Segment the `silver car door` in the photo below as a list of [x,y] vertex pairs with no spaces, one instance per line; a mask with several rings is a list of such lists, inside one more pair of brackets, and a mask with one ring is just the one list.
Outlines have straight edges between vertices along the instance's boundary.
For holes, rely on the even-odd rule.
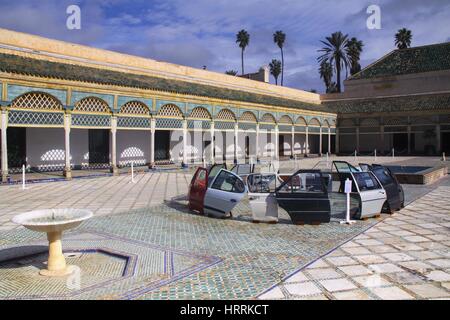
[[360,218],[372,217],[380,214],[382,210],[383,205],[386,200],[386,193],[384,189],[381,184],[372,172],[358,172],[356,173],[351,173],[359,194],[361,203],[360,214]]
[[204,200],[204,212],[215,216],[222,217],[230,213],[234,208],[242,199],[246,193],[247,190],[243,181],[239,176],[227,170],[221,169],[211,183],[206,192]]
[[272,173],[263,173],[261,174],[250,174],[247,178],[248,196],[250,205],[252,212],[252,219],[256,222],[278,222],[278,206],[275,193],[276,188],[278,185],[278,179],[276,174]]

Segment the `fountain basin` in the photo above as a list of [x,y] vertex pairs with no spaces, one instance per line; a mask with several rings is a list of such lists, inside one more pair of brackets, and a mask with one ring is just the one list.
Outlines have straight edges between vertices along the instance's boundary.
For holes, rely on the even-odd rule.
[[67,266],[62,250],[62,244],[61,242],[62,232],[66,230],[72,229],[78,226],[84,221],[92,217],[93,215],[92,211],[81,209],[49,209],[45,210],[38,210],[18,215],[13,217],[12,221],[34,231],[47,233],[47,238],[49,242],[49,256],[46,269],[40,271],[41,275],[52,277],[63,276],[67,275],[73,272],[74,268],[71,266]]

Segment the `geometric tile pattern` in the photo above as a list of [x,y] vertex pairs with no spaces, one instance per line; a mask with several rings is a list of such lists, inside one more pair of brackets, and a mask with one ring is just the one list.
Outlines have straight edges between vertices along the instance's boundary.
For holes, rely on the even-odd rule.
[[207,109],[200,107],[196,107],[198,108],[194,108],[189,116],[190,118],[201,119],[206,119],[211,120],[212,118],[210,114]]
[[156,128],[165,128],[178,129],[182,129],[183,126],[182,121],[181,119],[161,118],[156,118]]
[[26,124],[33,125],[64,125],[64,113],[60,112],[38,112],[26,111],[10,110],[8,116],[8,121],[10,125],[22,125]]
[[149,115],[150,111],[148,107],[143,103],[138,101],[130,101],[121,107],[120,112],[120,114],[124,114],[143,115]]
[[450,191],[450,186],[441,186],[393,215],[388,217],[365,232],[286,279],[279,285],[261,295],[260,299],[387,299],[450,299],[450,203],[446,197]]
[[193,120],[187,120],[187,125],[188,129],[210,129],[211,127],[211,121]]
[[256,123],[251,123],[242,122],[238,123],[238,128],[242,130],[251,130],[256,131],[256,127],[257,127]]
[[215,121],[215,129],[220,130],[234,130],[235,122],[229,122],[219,121]]
[[243,113],[239,119],[239,121],[255,122],[256,123],[257,121],[256,116],[251,112],[247,111]]
[[110,113],[111,111],[107,103],[99,98],[93,97],[82,98],[79,102],[77,102],[74,108],[74,111],[79,112],[85,112],[104,113]]
[[118,127],[129,128],[150,128],[151,124],[150,118],[132,117],[124,117],[118,116],[117,119],[117,125]]
[[37,109],[58,111],[62,111],[63,108],[60,102],[55,98],[50,95],[44,93],[37,92],[29,93],[20,96],[13,101],[10,108],[27,109]]
[[217,115],[215,118],[215,119],[220,120],[225,120],[234,121],[236,120],[235,116],[233,112],[227,109],[222,109]]
[[77,114],[73,113],[71,119],[72,117],[72,126],[79,126],[100,127],[110,127],[111,125],[111,117],[108,115],[104,115],[82,114]]

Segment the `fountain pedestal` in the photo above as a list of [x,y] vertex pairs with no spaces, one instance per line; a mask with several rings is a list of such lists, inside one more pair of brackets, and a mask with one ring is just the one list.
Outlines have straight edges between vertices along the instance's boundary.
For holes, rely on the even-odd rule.
[[58,277],[65,276],[72,273],[74,270],[74,266],[67,266],[62,250],[62,246],[61,239],[63,231],[74,228],[81,224],[85,220],[91,218],[93,214],[89,210],[69,209],[53,209],[49,210],[42,210],[26,213],[16,216],[12,219],[15,223],[20,224],[29,229],[34,231],[47,233],[47,237],[49,244],[49,255],[47,265],[47,269],[40,270],[39,274],[44,276],[53,277]]
[[62,232],[47,232],[47,238],[49,242],[49,255],[47,265],[47,269],[40,270],[39,274],[45,276],[54,277],[65,276],[72,273],[74,270],[74,266],[67,266],[62,250],[62,241],[61,243]]

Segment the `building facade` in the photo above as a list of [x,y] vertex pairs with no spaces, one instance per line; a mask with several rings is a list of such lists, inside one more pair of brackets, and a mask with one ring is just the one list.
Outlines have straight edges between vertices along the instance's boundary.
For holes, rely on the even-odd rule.
[[345,81],[345,92],[341,94],[329,94],[321,96],[322,105],[327,106],[338,114],[338,128],[337,151],[341,154],[351,154],[355,152],[362,154],[372,154],[376,152],[381,155],[439,155],[443,153],[450,154],[450,43],[438,44],[393,51]]
[[70,178],[72,170],[106,166],[116,173],[119,167],[132,163],[152,166],[159,163],[179,163],[185,165],[195,161],[243,161],[253,156],[257,158],[288,156],[312,153],[333,152],[336,128],[336,114],[320,104],[319,96],[311,93],[215,73],[47,39],[0,29],[1,163],[2,181],[6,180],[9,174],[21,170],[22,165],[41,171],[64,170],[66,177]]

